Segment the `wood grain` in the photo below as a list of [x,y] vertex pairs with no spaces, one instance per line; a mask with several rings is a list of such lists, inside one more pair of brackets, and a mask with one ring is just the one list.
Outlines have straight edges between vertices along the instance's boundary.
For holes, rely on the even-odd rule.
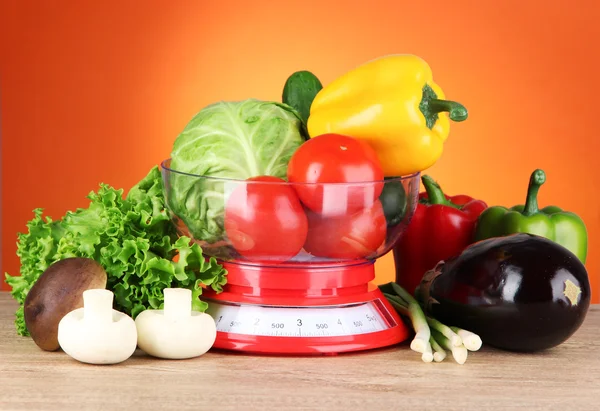
[[181,361],[155,360],[139,352],[123,364],[108,366],[81,365],[61,352],[42,352],[29,338],[17,337],[13,323],[13,315],[17,306],[7,293],[0,293],[0,410],[237,410],[329,410],[370,410],[374,411],[395,410],[477,411],[482,410],[600,410],[600,306],[591,307],[584,324],[570,340],[556,348],[536,354],[515,354],[484,347],[479,352],[471,353],[465,365],[459,365],[450,358],[441,363],[423,363],[419,355],[411,351],[406,343],[396,347],[370,352],[318,357],[291,357],[253,356],[220,352],[210,352],[199,358]]

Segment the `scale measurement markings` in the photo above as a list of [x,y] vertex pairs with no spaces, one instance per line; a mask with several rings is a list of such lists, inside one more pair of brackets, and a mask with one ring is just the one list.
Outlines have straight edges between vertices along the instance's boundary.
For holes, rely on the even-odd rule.
[[207,311],[215,320],[218,331],[223,332],[262,336],[291,337],[328,337],[352,335],[381,331],[388,327],[373,303],[365,303],[354,305],[322,308],[312,307],[275,307],[252,305],[245,305],[223,304],[211,301]]

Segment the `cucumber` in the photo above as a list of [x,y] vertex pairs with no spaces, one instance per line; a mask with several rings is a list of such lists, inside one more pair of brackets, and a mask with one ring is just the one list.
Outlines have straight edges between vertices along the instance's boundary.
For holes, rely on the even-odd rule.
[[310,107],[316,95],[323,87],[319,79],[311,72],[304,70],[302,71],[298,71],[289,76],[284,86],[282,98],[282,102],[296,109],[304,123],[306,125],[310,112]]
[[382,192],[379,198],[381,202],[388,227],[397,225],[401,222],[405,215],[408,201],[406,191],[401,181],[398,180],[393,177],[389,177],[384,185]]

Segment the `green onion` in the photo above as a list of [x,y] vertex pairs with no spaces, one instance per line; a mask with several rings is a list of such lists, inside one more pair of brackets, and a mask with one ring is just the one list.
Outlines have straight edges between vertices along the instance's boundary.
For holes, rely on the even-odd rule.
[[405,290],[397,284],[395,283],[391,283],[391,285],[394,290],[398,295],[399,297],[405,301],[410,305],[410,303],[413,303],[418,305],[418,302],[414,299],[415,298],[411,295]]
[[[432,362],[434,358],[432,350],[432,346],[431,346],[430,342],[428,342],[425,347],[425,349],[423,353],[422,352],[422,357],[421,357],[424,362]],[[430,340],[431,342],[431,337]]]
[[386,298],[391,302],[393,301],[394,302],[400,306],[397,310],[399,310],[402,315],[408,315],[408,307],[407,309],[408,304],[398,296],[386,293],[383,293]]
[[415,332],[415,336],[410,345],[411,350],[421,353],[424,353],[429,343],[430,334],[430,330],[424,315],[419,305],[409,304],[407,307],[402,304],[402,300],[396,297],[386,294],[386,296],[394,308],[401,313],[409,317]]
[[463,345],[462,338],[449,327],[443,324],[437,320],[431,317],[427,317],[427,321],[431,328],[436,330],[442,334],[449,339],[452,345],[457,346]]
[[408,309],[410,318],[416,335],[411,343],[411,349],[424,354],[426,348],[429,344],[429,340],[431,335],[429,326],[428,326],[426,318],[418,302],[406,291],[395,283],[391,283],[392,287],[399,297],[401,299],[408,303]]
[[464,364],[466,361],[468,355],[468,351],[464,345],[456,346],[451,343],[449,339],[438,331],[434,329],[432,332],[434,338],[440,345],[442,347],[452,352],[453,357],[458,364]]
[[480,337],[476,334],[458,327],[450,327],[457,335],[461,337],[464,345],[469,351],[476,351],[480,349],[482,345],[482,341]]
[[446,358],[447,354],[445,350],[439,345],[432,335],[430,338],[430,344],[434,352],[433,355],[433,360],[436,362],[440,362],[444,360]]
[[[422,353],[421,359],[425,362],[441,362],[448,356],[447,351],[450,351],[455,361],[460,364],[464,364],[468,356],[468,351],[478,351],[482,345],[482,340],[477,334],[454,326],[448,326],[425,314],[418,301],[398,284],[391,282],[381,288],[384,296],[399,314],[410,319],[416,335],[409,346],[414,351]],[[390,286],[397,295],[390,294]]]

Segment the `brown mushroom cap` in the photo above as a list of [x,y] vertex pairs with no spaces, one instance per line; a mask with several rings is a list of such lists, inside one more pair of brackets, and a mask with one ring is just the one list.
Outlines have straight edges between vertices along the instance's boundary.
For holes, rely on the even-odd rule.
[[103,267],[94,259],[75,257],[61,260],[49,266],[30,290],[26,297],[24,305],[24,319],[28,330],[34,342],[43,350],[54,351],[60,348],[58,341],[58,324],[65,315],[73,310],[83,307],[83,292],[88,289],[105,288],[107,283],[107,275]]

